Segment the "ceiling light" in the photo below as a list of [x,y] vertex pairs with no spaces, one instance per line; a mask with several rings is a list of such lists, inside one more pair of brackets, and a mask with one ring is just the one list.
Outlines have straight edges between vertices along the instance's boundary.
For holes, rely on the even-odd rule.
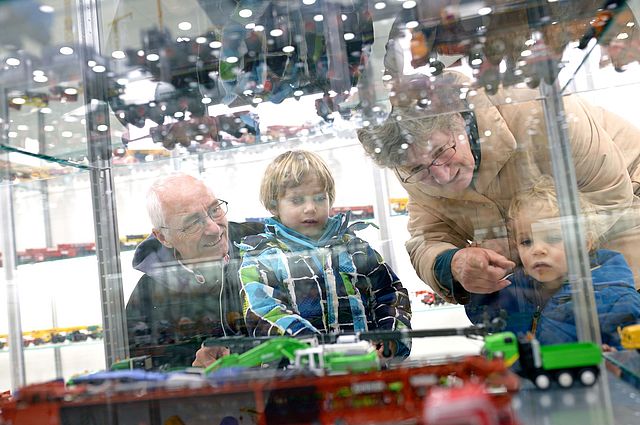
[[124,52],[120,50],[117,50],[112,52],[112,57],[115,59],[124,59],[126,56],[125,52]]
[[282,36],[284,32],[283,31],[282,29],[277,28],[270,31],[270,35],[274,37]]
[[386,3],[384,2],[378,2],[374,4],[374,8],[378,10],[382,10],[382,9],[386,8]]
[[282,47],[282,51],[285,53],[291,53],[295,51],[295,47],[290,45]]
[[60,48],[59,51],[62,55],[70,55],[74,53],[74,51],[71,47],[65,46],[64,46]]
[[252,10],[248,9],[243,9],[238,12],[239,16],[243,18],[247,18],[251,17],[253,13]]
[[221,47],[222,45],[223,44],[219,41],[211,41],[213,42],[209,43],[209,47],[213,49],[217,49]]
[[21,62],[18,58],[11,57],[6,59],[6,64],[10,66],[19,66]]
[[147,61],[154,62],[159,60],[159,55],[154,53],[152,53],[148,55],[146,57]]
[[319,14],[317,16],[316,14],[313,18],[314,21],[319,22],[323,21],[323,15]]
[[178,23],[178,28],[183,31],[187,31],[191,29],[192,28],[192,24],[189,22],[185,21]]

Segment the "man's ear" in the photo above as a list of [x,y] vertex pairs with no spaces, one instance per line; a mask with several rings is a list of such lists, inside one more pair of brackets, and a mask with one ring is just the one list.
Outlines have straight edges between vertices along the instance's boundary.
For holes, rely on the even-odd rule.
[[168,248],[172,248],[172,243],[168,242],[163,232],[159,229],[153,229],[152,232],[153,234],[160,243],[164,246]]

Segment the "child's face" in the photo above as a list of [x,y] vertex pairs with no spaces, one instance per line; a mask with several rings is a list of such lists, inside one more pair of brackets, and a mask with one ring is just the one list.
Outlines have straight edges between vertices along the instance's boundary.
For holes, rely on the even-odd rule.
[[562,285],[567,276],[567,266],[560,222],[557,217],[553,218],[543,217],[539,214],[525,212],[523,211],[515,219],[516,239],[519,255],[526,273],[538,281],[547,284],[557,286]]
[[317,239],[322,235],[329,216],[330,208],[328,195],[321,184],[319,179],[315,175],[304,179],[300,185],[296,187],[286,189],[284,193],[279,197],[275,214],[284,225],[312,239]]

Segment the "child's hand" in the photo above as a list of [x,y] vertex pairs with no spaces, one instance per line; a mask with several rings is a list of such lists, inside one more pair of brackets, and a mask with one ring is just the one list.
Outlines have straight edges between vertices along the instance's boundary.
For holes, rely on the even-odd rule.
[[382,359],[389,359],[395,356],[397,352],[397,343],[394,341],[373,341],[372,344],[375,348],[379,358]]
[[617,352],[618,350],[614,347],[612,347],[606,344],[602,344],[601,346],[602,352]]

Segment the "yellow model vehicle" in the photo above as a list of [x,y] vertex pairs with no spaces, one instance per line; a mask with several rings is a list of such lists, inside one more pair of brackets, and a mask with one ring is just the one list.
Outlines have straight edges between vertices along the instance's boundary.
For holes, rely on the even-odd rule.
[[626,349],[635,349],[640,351],[640,324],[636,324],[617,329],[621,339],[621,345]]

